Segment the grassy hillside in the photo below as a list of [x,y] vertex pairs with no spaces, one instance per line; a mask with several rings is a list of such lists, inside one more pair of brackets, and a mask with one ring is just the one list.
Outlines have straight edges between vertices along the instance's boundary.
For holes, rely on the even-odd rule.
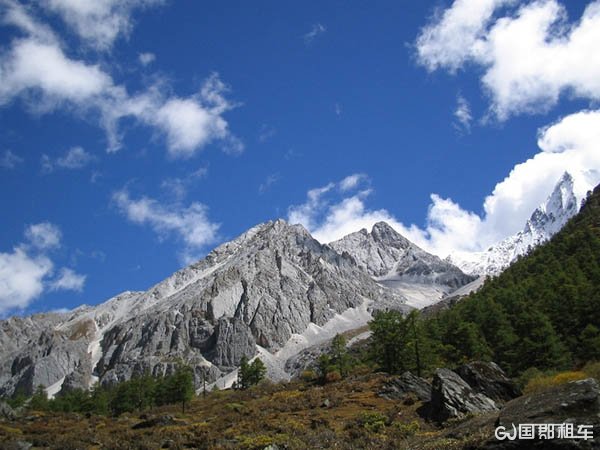
[[[347,379],[322,386],[302,381],[277,384],[264,383],[245,391],[231,390],[208,393],[207,398],[198,397],[192,400],[184,415],[178,405],[156,408],[139,413],[123,414],[118,417],[62,413],[30,412],[28,416],[15,422],[0,422],[0,449],[9,441],[20,440],[34,444],[34,448],[68,449],[157,449],[161,448],[230,449],[263,449],[272,444],[288,449],[336,448],[341,449],[398,449],[405,448],[424,449],[460,449],[467,445],[489,437],[492,432],[492,422],[480,430],[478,426],[461,436],[449,438],[450,431],[439,429],[421,419],[416,413],[419,403],[410,401],[402,403],[381,398],[376,394],[388,377],[381,374],[355,374]],[[174,416],[174,423],[139,429],[132,428],[149,417],[160,417],[166,415]]]

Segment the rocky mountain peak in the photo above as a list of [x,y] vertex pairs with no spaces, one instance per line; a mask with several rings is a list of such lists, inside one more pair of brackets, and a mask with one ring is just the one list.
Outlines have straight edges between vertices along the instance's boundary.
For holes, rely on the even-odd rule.
[[[380,285],[359,268],[351,257],[339,253],[315,240],[304,227],[277,220],[257,225],[230,242],[222,244],[201,260],[177,272],[144,292],[125,292],[99,305],[80,308],[67,314],[0,322],[0,393],[9,394],[20,388],[29,393],[42,383],[53,396],[63,387],[78,382],[110,383],[124,380],[141,373],[163,374],[173,370],[174,361],[182,359],[193,367],[198,383],[204,376],[210,381],[228,374],[237,367],[243,356],[252,357],[260,350],[275,367],[281,362],[280,377],[286,360],[279,361],[277,354],[293,337],[308,332],[307,345],[319,339],[321,329],[341,331],[364,326],[370,318],[369,311],[375,308],[406,309],[404,297],[399,293]],[[292,349],[301,350],[295,340]],[[282,354],[291,356],[290,349]]]
[[359,267],[364,270],[380,283],[397,290],[408,298],[408,303],[418,307],[433,303],[441,298],[446,294],[473,281],[474,277],[466,275],[454,265],[434,255],[428,253],[411,242],[385,222],[377,222],[370,233],[364,230],[353,233],[329,244],[335,250],[341,254],[345,253],[350,255]]
[[546,201],[539,206],[532,214],[527,222],[523,232],[542,236],[547,239],[559,231],[566,222],[570,218],[576,214],[578,210],[578,202],[574,192],[574,181],[572,176],[567,172],[565,172]]
[[371,237],[376,241],[387,245],[391,245],[397,248],[407,248],[411,246],[411,242],[395,230],[387,223],[383,221],[380,221],[373,226],[371,233]]
[[558,181],[550,194],[544,202],[534,210],[524,227],[522,231],[510,236],[483,252],[464,253],[451,255],[449,259],[467,273],[485,275],[485,274],[496,275],[501,272],[520,256],[525,254],[533,248],[548,240],[562,228],[579,210],[579,203],[574,190],[574,177],[566,171]]

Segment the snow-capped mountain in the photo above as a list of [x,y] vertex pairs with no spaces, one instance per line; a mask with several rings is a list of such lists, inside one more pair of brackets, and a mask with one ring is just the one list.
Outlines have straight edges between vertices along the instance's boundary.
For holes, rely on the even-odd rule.
[[522,230],[514,235],[510,236],[483,252],[459,253],[449,256],[447,261],[455,264],[468,274],[489,275],[496,275],[500,273],[520,256],[525,254],[535,247],[548,240],[562,228],[579,210],[579,202],[575,194],[573,177],[569,173],[565,172],[546,201],[534,211]]
[[451,292],[473,281],[476,277],[467,275],[454,265],[421,249],[397,232],[385,222],[380,222],[374,225],[370,234],[365,228],[328,244],[340,254],[349,254],[356,261],[357,265],[371,275],[378,282],[401,292],[407,299],[408,304],[415,307],[422,307],[434,303]]
[[94,307],[84,306],[65,314],[46,314],[0,321],[0,394],[10,394],[19,388],[29,394],[41,383],[52,395],[64,389],[91,385],[95,381],[108,383],[127,379],[137,373],[161,374],[172,370],[177,360],[182,359],[193,367],[198,385],[205,376],[210,383],[233,372],[243,356],[252,357],[259,353],[272,370],[282,369],[272,377],[284,377],[285,358],[338,332],[366,325],[374,308],[408,309],[402,295],[377,283],[347,255],[342,255],[315,240],[303,227],[279,220],[256,226],[234,240],[218,247],[200,261],[181,270],[145,292],[126,292]]

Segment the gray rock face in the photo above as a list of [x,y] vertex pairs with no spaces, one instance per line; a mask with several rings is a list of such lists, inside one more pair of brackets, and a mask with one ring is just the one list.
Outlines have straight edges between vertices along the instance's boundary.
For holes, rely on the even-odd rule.
[[464,274],[459,268],[444,260],[423,250],[401,235],[385,222],[379,222],[373,226],[371,233],[364,229],[331,243],[331,247],[340,253],[346,252],[353,257],[358,265],[374,277],[384,277],[441,284],[456,289],[474,280],[476,278]]
[[234,240],[218,247],[200,261],[178,272],[145,292],[126,292],[95,307],[82,307],[68,314],[50,314],[0,322],[0,394],[9,395],[21,386],[30,394],[39,385],[50,386],[65,380],[66,389],[84,384],[89,379],[107,383],[125,380],[138,373],[166,374],[173,370],[178,361],[182,360],[193,366],[197,388],[205,377],[209,383],[238,365],[242,355],[253,356],[257,351],[257,345],[272,353],[283,347],[293,334],[302,334],[311,323],[321,327],[335,316],[349,309],[363,306],[407,309],[401,295],[376,283],[348,255],[342,255],[313,239],[303,227],[279,220],[256,226]]
[[496,425],[505,427],[508,432],[513,432],[513,425],[533,423],[539,424],[548,423],[556,424],[567,423],[572,424],[576,432],[579,425],[592,425],[594,437],[590,440],[576,439],[547,439],[505,440],[499,441],[492,438],[480,448],[491,450],[521,450],[538,449],[561,450],[596,449],[600,448],[600,438],[598,431],[600,424],[600,389],[598,383],[594,378],[576,381],[555,387],[543,392],[520,397],[508,402],[500,412]]
[[16,414],[12,407],[6,403],[0,401],[0,418],[8,420],[12,420],[16,418]]
[[90,355],[86,353],[86,357],[82,360],[81,364],[77,367],[73,371],[66,375],[61,387],[59,394],[64,394],[70,391],[81,389],[86,389],[90,386],[91,380],[92,368]]
[[317,370],[317,363],[320,356],[327,353],[331,350],[331,341],[326,341],[326,342],[306,348],[297,354],[289,358],[285,363],[285,371],[293,378],[297,378],[306,370]]
[[470,413],[477,413],[493,411],[498,409],[494,401],[482,394],[476,392],[458,375],[454,372],[448,369],[438,369],[435,374],[432,383],[431,401],[429,405],[429,414],[430,418],[438,422],[444,422],[449,419],[454,418],[461,418]]
[[509,426],[513,424],[534,422],[538,423],[560,423],[567,420],[571,422],[596,425],[600,424],[600,388],[596,379],[589,378],[584,380],[570,382],[563,385],[556,386],[546,391],[517,398],[507,403],[500,413],[498,420],[498,425]]
[[483,394],[496,402],[505,402],[513,399],[521,395],[521,392],[515,384],[511,381],[497,364],[490,362],[475,361],[464,365],[454,371],[476,392]]
[[463,273],[460,269],[449,262],[426,252],[395,231],[391,226],[384,222],[380,222],[374,225],[370,233],[365,229],[355,232],[329,244],[337,253],[349,255],[356,261],[357,265],[368,273],[381,284],[399,291],[409,299],[409,304],[416,307],[422,307],[434,303],[459,288],[475,280],[476,277]]
[[[55,318],[48,315],[42,315],[37,323],[32,324],[37,317],[33,315],[32,320],[5,321],[2,328],[6,332],[5,336],[14,331],[16,327],[23,326],[28,327],[19,331],[22,336],[30,334],[31,338],[27,341],[22,340],[9,346],[13,351],[0,350],[0,395],[9,395],[18,390],[27,395],[31,395],[39,385],[48,387],[76,369],[88,358],[87,352],[89,336],[81,331],[90,324],[84,322],[76,329],[69,327],[62,329],[57,328]],[[42,328],[43,324],[49,328]]]
[[[211,345],[212,349],[209,358],[217,366],[234,368],[239,366],[243,356],[250,358],[254,356],[257,352],[255,339],[250,328],[242,319],[237,317],[231,318],[222,317],[218,321],[213,336],[214,344]],[[259,341],[261,336],[259,334]]]
[[431,399],[431,384],[424,379],[417,376],[410,372],[406,372],[401,375],[385,383],[377,395],[390,400],[404,400],[413,393],[421,402],[429,402]]

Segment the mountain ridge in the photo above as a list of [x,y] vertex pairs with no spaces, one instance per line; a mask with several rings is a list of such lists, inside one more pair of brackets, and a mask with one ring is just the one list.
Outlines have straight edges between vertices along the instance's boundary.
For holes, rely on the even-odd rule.
[[396,231],[383,220],[373,225],[371,233],[364,229],[350,234],[329,244],[333,248],[342,254],[348,254],[355,260],[358,266],[362,268],[378,282],[402,293],[407,299],[409,305],[416,307],[426,306],[442,298],[453,291],[474,281],[476,277],[464,274],[460,269],[453,264],[423,250]]
[[519,257],[526,254],[532,249],[547,241],[563,227],[579,210],[579,203],[575,193],[573,176],[566,171],[556,184],[551,193],[542,204],[534,210],[522,229],[513,235],[509,236],[481,252],[457,252],[447,257],[446,261],[454,264],[461,268],[465,273],[481,275],[497,275],[501,272]]
[[[41,383],[54,395],[66,382],[89,386],[95,382],[110,383],[125,380],[137,373],[149,372],[157,375],[171,372],[180,358],[193,367],[197,384],[204,379],[214,381],[235,369],[243,356],[253,357],[262,349],[275,355],[294,335],[300,336],[312,325],[316,334],[331,320],[354,308],[408,308],[402,295],[378,284],[359,268],[352,259],[315,240],[301,225],[290,225],[281,219],[254,226],[234,240],[219,246],[201,260],[177,272],[143,292],[124,292],[97,306],[83,306],[69,313],[34,316],[0,322],[0,343],[11,343],[0,348],[0,394],[9,395],[19,389],[30,393]],[[353,327],[351,315],[341,326]],[[364,314],[355,316],[364,326]]]

